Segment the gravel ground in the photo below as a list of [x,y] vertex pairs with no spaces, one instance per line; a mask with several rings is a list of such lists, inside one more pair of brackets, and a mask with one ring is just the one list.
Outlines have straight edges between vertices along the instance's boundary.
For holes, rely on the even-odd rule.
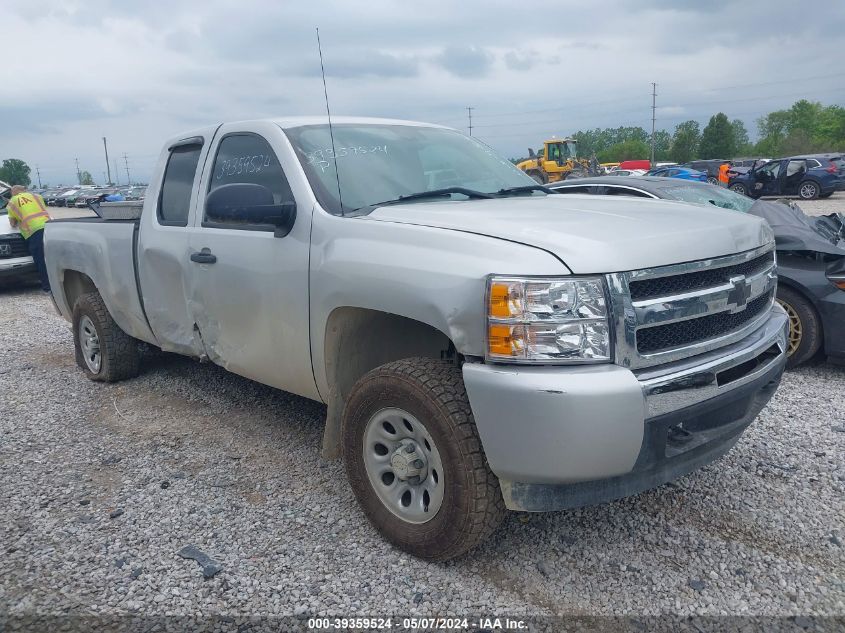
[[[0,614],[334,614],[587,614],[648,615],[667,614],[844,615],[845,602],[845,369],[821,364],[787,374],[776,396],[728,457],[676,482],[639,496],[593,508],[542,515],[511,514],[493,540],[459,561],[435,565],[414,560],[384,543],[358,510],[339,463],[318,457],[324,406],[247,381],[216,367],[165,354],[146,354],[141,377],[115,385],[90,383],[74,365],[71,332],[38,291],[0,289],[0,500]],[[202,566],[177,554],[191,544],[223,566],[211,579],[204,579]]]

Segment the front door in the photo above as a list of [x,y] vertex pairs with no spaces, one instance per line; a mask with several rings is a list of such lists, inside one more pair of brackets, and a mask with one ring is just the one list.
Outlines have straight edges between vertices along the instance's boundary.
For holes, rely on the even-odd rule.
[[752,175],[754,182],[752,183],[753,193],[757,196],[771,196],[780,194],[781,179],[780,178],[783,167],[783,161],[771,161],[759,169],[754,171]]
[[275,204],[296,201],[285,172],[300,168],[279,127],[269,123],[257,123],[251,126],[222,126],[210,151],[211,159],[200,184],[201,197],[191,244],[196,295],[194,318],[207,354],[212,361],[238,374],[306,397],[319,398],[313,378],[310,350],[308,286],[309,244],[311,209],[307,203],[299,204],[294,228],[284,237],[275,237],[271,227],[235,222],[210,221],[203,202],[209,193],[226,184],[247,183],[263,186],[272,193]]

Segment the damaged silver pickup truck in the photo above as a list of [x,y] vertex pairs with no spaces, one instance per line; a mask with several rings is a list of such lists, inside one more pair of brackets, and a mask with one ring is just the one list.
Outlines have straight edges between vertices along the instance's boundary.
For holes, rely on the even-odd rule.
[[94,380],[113,381],[132,377],[139,372],[139,340],[168,351],[212,361],[239,375],[328,404],[323,455],[343,457],[350,484],[366,515],[387,539],[416,556],[439,561],[459,556],[492,534],[507,510],[550,511],[603,502],[654,487],[709,463],[728,451],[774,393],[785,365],[787,318],[774,302],[776,267],[773,233],[763,220],[718,208],[706,209],[660,200],[552,195],[483,144],[445,127],[387,120],[311,118],[231,123],[198,130],[171,139],[161,153],[139,218],[54,220],[46,226],[46,260],[58,310],[73,324],[77,364]]

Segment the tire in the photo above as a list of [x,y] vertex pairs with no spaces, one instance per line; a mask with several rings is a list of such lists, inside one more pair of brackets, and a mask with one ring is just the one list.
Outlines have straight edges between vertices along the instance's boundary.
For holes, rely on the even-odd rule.
[[[382,365],[362,377],[353,387],[343,411],[341,435],[344,463],[350,485],[365,514],[385,539],[414,556],[431,561],[444,561],[461,556],[493,534],[506,514],[499,483],[488,466],[464,387],[460,368],[442,361],[425,358],[411,358]],[[419,439],[422,426],[422,441],[414,441],[414,454],[426,459],[424,480],[416,476],[403,481],[404,468],[394,469],[394,460],[408,446],[394,443],[392,437],[404,442],[412,427]],[[428,500],[438,507],[430,518]],[[390,504],[381,498],[391,496],[395,500]],[[411,464],[423,468],[421,459]],[[414,486],[413,498],[406,490]]]
[[119,381],[137,376],[140,368],[140,357],[137,340],[125,333],[113,320],[99,293],[93,292],[78,296],[73,308],[73,328],[76,363],[84,371],[88,378],[94,381],[111,382]]
[[810,180],[806,180],[799,185],[799,197],[804,200],[808,200],[817,199],[820,194],[820,187],[817,182]]
[[542,172],[536,171],[530,171],[526,172],[529,176],[533,178],[537,183],[542,185],[547,184],[547,180]]
[[834,192],[830,192],[822,194],[819,195],[819,199],[824,199],[828,198],[832,196]]
[[794,368],[812,358],[820,349],[823,339],[823,334],[820,320],[814,308],[808,299],[789,287],[779,286],[777,292],[777,300],[786,311],[790,322],[788,349],[787,368]]
[[748,196],[748,190],[744,185],[740,183],[733,184],[729,186],[730,190],[740,194]]
[[718,186],[720,182],[718,178],[713,176],[707,176],[707,181],[709,184]]

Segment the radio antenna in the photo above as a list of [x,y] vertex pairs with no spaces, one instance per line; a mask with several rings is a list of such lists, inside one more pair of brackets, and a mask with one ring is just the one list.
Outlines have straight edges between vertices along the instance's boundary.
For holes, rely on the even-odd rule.
[[319,31],[317,26],[316,31],[322,78],[324,88],[324,92],[331,143],[332,154],[332,158],[334,162],[339,203],[342,217],[345,215],[342,201],[341,188],[339,180],[339,168],[333,135],[333,129],[326,84],[326,80]]

